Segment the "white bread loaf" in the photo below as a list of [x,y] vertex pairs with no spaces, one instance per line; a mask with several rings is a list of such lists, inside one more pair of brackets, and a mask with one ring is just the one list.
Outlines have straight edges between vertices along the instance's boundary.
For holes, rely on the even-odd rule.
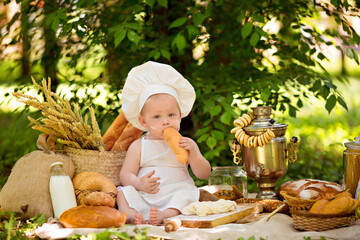
[[336,195],[344,190],[342,186],[336,183],[328,181],[309,179],[299,179],[301,180],[296,180],[283,183],[278,189],[278,193],[283,190],[287,192],[287,194],[296,197],[303,199],[324,199],[332,197]]

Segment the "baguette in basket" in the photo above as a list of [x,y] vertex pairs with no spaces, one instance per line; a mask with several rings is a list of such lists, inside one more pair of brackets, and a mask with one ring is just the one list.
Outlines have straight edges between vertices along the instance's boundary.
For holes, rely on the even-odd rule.
[[106,151],[126,151],[133,141],[137,139],[142,135],[143,131],[135,127],[129,122],[127,120],[123,112],[121,112],[112,123],[103,136],[103,140],[105,147]]
[[321,200],[317,200],[314,204],[309,211],[309,213],[326,214],[351,214],[355,212],[355,211],[359,206],[359,201],[353,198],[352,197],[351,193],[347,192],[343,192],[339,194],[332,200],[323,199]]
[[109,151],[111,150],[115,143],[118,139],[124,130],[128,122],[125,117],[123,112],[121,112],[112,123],[103,136],[103,140],[105,147],[106,150]]

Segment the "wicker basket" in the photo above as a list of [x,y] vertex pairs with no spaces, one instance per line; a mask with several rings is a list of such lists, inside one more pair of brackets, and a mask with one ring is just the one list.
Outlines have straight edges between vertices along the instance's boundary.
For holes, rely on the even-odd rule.
[[319,214],[309,213],[308,211],[300,210],[302,211],[292,210],[291,212],[293,219],[294,228],[298,230],[311,231],[324,231],[351,225],[355,222],[355,217],[354,213],[350,214]]
[[120,185],[119,174],[126,155],[126,151],[103,151],[79,149],[67,148],[64,150],[64,154],[68,156],[72,159],[74,164],[75,170],[74,176],[82,172],[88,171],[97,172],[102,174],[111,180],[116,186]]
[[295,210],[299,211],[304,210],[310,210],[311,206],[318,200],[314,199],[303,199],[289,195],[286,191],[281,191],[280,194],[286,201],[289,206],[290,210]]
[[[290,196],[292,195],[287,194],[287,192],[283,190],[283,191],[280,192],[280,194],[285,200],[289,206],[289,209],[298,211],[305,210],[309,211],[314,203],[320,199],[302,199],[298,197]],[[327,200],[331,200],[335,198],[338,195],[336,195],[329,198],[327,198]],[[349,190],[344,190],[347,191]]]

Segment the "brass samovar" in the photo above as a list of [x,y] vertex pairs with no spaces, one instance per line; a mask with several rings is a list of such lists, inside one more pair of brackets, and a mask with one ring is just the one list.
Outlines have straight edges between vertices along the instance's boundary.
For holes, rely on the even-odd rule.
[[241,129],[249,136],[254,136],[253,138],[259,137],[267,131],[271,130],[274,135],[267,143],[261,146],[255,146],[244,145],[235,140],[231,148],[234,155],[234,162],[241,158],[247,176],[256,181],[259,191],[256,198],[267,199],[277,199],[275,191],[276,183],[278,179],[286,174],[288,167],[288,163],[295,162],[297,158],[298,141],[297,137],[293,137],[287,146],[285,134],[288,125],[286,124],[277,123],[272,119],[270,118],[271,112],[271,106],[252,107],[253,110],[251,123]]

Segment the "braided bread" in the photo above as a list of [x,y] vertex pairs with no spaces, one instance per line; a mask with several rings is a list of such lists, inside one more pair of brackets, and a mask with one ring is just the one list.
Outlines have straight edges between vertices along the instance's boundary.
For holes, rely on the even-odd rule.
[[332,197],[343,191],[343,187],[336,183],[328,181],[308,179],[299,179],[301,180],[290,181],[282,184],[278,189],[278,194],[283,190],[287,192],[287,194],[296,197],[303,199],[324,199]]

